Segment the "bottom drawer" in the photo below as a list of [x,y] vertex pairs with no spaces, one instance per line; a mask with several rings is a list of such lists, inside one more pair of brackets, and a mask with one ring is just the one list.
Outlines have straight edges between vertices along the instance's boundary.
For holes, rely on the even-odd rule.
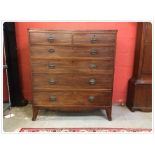
[[111,105],[112,97],[112,92],[108,91],[107,92],[103,91],[81,91],[77,92],[67,91],[69,92],[61,91],[53,91],[49,92],[34,92],[33,95],[33,104],[35,105],[50,106],[54,106],[77,105],[92,105],[90,106],[97,105],[102,105],[107,106]]

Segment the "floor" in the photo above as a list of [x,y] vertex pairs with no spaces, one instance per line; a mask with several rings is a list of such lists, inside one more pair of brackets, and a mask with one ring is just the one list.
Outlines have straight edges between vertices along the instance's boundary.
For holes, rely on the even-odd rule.
[[91,112],[83,112],[73,113],[61,112],[57,112],[46,110],[40,111],[36,121],[32,121],[31,119],[32,115],[31,105],[30,104],[24,107],[15,107],[11,109],[11,111],[7,110],[4,114],[6,117],[8,114],[12,114],[15,116],[8,118],[4,117],[3,122],[3,128],[4,132],[13,132],[20,128],[38,128],[60,128],[60,127],[64,128],[68,127],[73,128],[79,127],[80,128],[86,128],[84,127],[91,128],[99,127],[108,128],[152,128],[152,113],[142,112],[138,111],[134,112],[129,111],[127,107],[123,106],[113,106],[113,110],[112,115],[113,119],[112,121],[108,121],[106,117],[105,112],[104,110],[98,110]]

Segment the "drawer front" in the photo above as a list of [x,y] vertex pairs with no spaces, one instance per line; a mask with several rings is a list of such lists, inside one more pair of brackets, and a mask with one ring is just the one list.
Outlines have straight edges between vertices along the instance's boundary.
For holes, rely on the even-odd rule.
[[39,88],[38,89],[75,89],[111,89],[112,87],[112,75],[110,74],[97,74],[99,75],[93,74],[82,75],[74,74],[37,74],[33,74],[33,88],[35,89]]
[[56,33],[52,32],[54,33],[38,32],[33,32],[35,33],[30,33],[30,43],[33,44],[41,44],[46,45],[61,44],[71,44],[72,40],[72,35],[68,33]]
[[65,46],[49,46],[33,45],[35,46],[31,46],[30,51],[31,49],[31,56],[34,57],[48,58],[59,57],[66,57],[70,56],[70,57],[74,56],[74,52],[72,48],[73,47]]
[[39,57],[44,58],[49,57],[47,58],[60,57],[114,57],[114,52],[115,48],[113,46],[105,47],[94,47],[96,48],[90,47],[78,47],[60,46],[41,46],[37,45],[39,46],[31,46],[31,56],[34,57]]
[[115,34],[111,33],[99,33],[101,34],[97,33],[96,34],[94,33],[95,34],[87,33],[76,33],[78,34],[74,34],[73,37],[73,44],[93,44],[91,45],[100,44],[110,44],[110,43],[114,44],[115,42]]
[[35,73],[69,73],[86,72],[90,73],[93,72],[100,72],[113,73],[113,63],[114,63],[112,59],[106,60],[83,60],[75,59],[70,60],[60,59],[42,60],[35,59],[32,63],[32,72]]
[[110,106],[111,104],[112,93],[110,92],[103,92],[99,91],[93,92],[76,92],[56,91],[53,91],[49,92],[34,92],[33,95],[33,103],[36,105],[40,105],[55,106],[76,105],[82,105],[95,106],[99,105]]
[[113,46],[97,47],[88,47],[90,46],[84,47],[79,47],[81,46],[77,47],[79,46],[75,47],[77,46],[73,47],[73,48],[75,55],[75,56],[79,57],[77,56],[82,57],[93,57],[91,58],[95,57],[99,57],[101,58],[108,57],[114,57],[115,48]]

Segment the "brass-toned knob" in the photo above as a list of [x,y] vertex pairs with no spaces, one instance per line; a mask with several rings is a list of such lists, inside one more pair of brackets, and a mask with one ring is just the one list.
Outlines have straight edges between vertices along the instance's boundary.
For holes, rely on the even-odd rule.
[[55,64],[48,64],[48,66],[50,69],[54,69],[56,67]]
[[92,49],[90,52],[91,55],[96,55],[97,54],[97,50],[96,49]]
[[91,39],[91,43],[96,43],[97,40],[95,35],[95,33]]
[[49,100],[53,102],[57,100],[57,97],[55,96],[51,96],[50,95]]
[[53,41],[54,43],[54,39],[51,35],[49,38],[48,36],[48,42],[52,43]]
[[93,101],[94,103],[95,97],[96,96],[89,96],[88,99],[88,101],[92,103]]
[[56,81],[54,80],[49,80],[49,84],[52,85],[56,84]]
[[49,49],[48,52],[50,53],[54,53],[56,51],[53,49]]
[[96,80],[94,79],[90,79],[89,82],[90,85],[95,85],[96,84]]
[[92,69],[96,69],[97,65],[95,64],[91,64],[88,66]]

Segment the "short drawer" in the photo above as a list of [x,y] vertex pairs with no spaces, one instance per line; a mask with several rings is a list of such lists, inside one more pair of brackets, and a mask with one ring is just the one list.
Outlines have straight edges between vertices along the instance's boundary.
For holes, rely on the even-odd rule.
[[84,47],[80,46],[74,46],[73,48],[75,55],[75,56],[80,57],[87,57],[96,58],[94,57],[98,58],[96,57],[105,58],[110,57],[110,58],[112,57],[113,59],[115,51],[115,47],[113,46],[106,46],[98,47],[96,46],[97,47],[82,46]]
[[79,91],[81,92],[73,91],[74,92],[68,91],[52,91],[48,92],[34,92],[33,95],[33,101],[34,105],[38,105],[57,106],[74,105],[76,106],[77,105],[95,106],[99,105],[110,106],[111,104],[112,92],[105,92],[97,91],[93,92],[89,91]]
[[49,57],[47,58],[60,57],[93,57],[91,58],[96,57],[114,57],[115,48],[112,46],[99,47],[95,47],[83,46],[84,47],[79,46],[75,47],[76,46],[71,47],[67,46],[48,46],[34,45],[33,47],[32,45],[30,49],[31,53],[31,57],[39,57],[44,58]]
[[113,67],[114,63],[113,59],[102,60],[86,59],[88,60],[74,59],[56,59],[44,60],[34,59],[32,63],[32,72],[35,73],[73,73],[82,72],[86,73],[87,71],[88,73],[95,72],[93,73],[100,72],[113,73]]
[[31,55],[31,57],[35,58],[38,57],[45,58],[49,57],[47,58],[60,57],[70,57],[74,56],[74,52],[72,48],[73,47],[67,46],[50,46],[46,45],[48,46],[36,45],[34,45],[30,47]]
[[77,74],[33,74],[33,88],[36,89],[61,89],[59,88],[68,89],[111,89],[112,87],[112,80],[113,82],[112,74],[84,74],[80,75],[76,73]]
[[45,45],[64,44],[71,44],[72,40],[72,35],[69,33],[60,33],[52,32],[54,33],[44,32],[34,32],[29,34],[31,35],[29,36],[30,40],[30,44],[41,44]]
[[93,44],[91,45],[100,44],[115,44],[115,37],[116,37],[115,33],[76,33],[78,34],[73,34],[73,44]]

